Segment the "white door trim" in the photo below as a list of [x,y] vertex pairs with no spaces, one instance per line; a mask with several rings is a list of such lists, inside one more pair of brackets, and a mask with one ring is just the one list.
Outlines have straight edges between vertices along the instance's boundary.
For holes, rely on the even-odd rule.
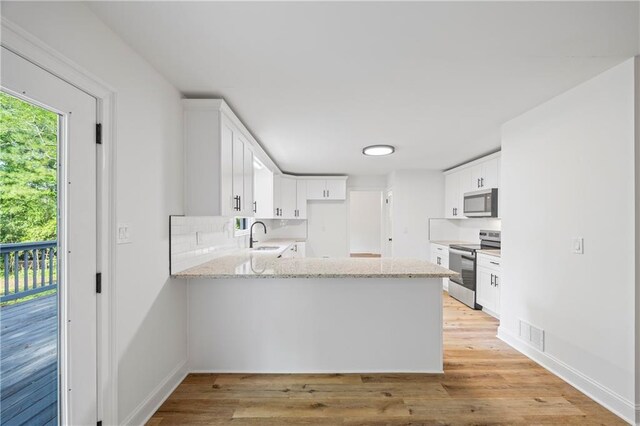
[[63,80],[96,98],[98,102],[98,122],[102,123],[102,145],[97,152],[98,206],[97,266],[102,275],[102,293],[99,297],[97,310],[98,318],[98,414],[104,425],[118,424],[117,405],[117,355],[115,289],[115,245],[116,213],[115,209],[116,189],[115,171],[116,147],[116,101],[116,91],[107,84],[20,27],[3,17],[0,23],[0,28],[2,36],[1,45],[57,76]]

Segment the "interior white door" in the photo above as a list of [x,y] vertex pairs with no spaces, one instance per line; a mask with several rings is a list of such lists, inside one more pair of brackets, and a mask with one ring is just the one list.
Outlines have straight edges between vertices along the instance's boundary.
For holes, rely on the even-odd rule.
[[59,418],[61,424],[86,425],[97,424],[97,297],[95,284],[97,251],[96,176],[96,131],[97,103],[96,99],[3,47],[1,54],[1,82],[3,91],[59,114],[60,127],[58,187],[59,227],[58,247],[59,265],[58,279],[60,359]]

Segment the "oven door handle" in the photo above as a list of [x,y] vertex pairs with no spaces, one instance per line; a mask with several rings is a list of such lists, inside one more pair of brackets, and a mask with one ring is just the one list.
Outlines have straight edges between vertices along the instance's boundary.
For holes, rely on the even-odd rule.
[[459,255],[469,260],[475,260],[475,255],[468,252],[455,249],[449,248],[449,253],[452,254]]

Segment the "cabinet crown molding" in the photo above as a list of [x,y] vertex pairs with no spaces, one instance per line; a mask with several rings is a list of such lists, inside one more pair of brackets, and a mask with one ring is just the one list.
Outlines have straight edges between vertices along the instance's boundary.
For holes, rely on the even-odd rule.
[[501,157],[501,150],[497,151],[497,152],[481,157],[451,168],[444,170],[442,174],[446,175],[480,164],[492,159]]

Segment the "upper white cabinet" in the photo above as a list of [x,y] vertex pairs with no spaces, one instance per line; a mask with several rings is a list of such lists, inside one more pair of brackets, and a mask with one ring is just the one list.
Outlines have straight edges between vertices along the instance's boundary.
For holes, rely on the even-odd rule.
[[262,218],[303,219],[307,219],[307,214],[306,181],[290,175],[275,175],[268,170],[256,170],[255,188],[256,206],[255,217]]
[[499,158],[492,158],[470,168],[471,172],[471,184],[472,190],[488,188],[496,188],[499,184]]
[[297,187],[295,177],[283,176],[280,179],[281,188],[280,189],[280,216],[287,219],[295,218],[297,207],[296,196],[297,198]]
[[263,150],[243,124],[223,100],[219,99],[183,99],[186,149],[186,214],[193,216],[230,216],[293,219],[307,219],[307,200],[346,200],[346,176],[299,177],[283,174]]
[[274,173],[265,167],[261,166],[259,167],[255,167],[254,172],[254,214],[256,218],[269,218],[273,217],[275,212],[274,208]]
[[219,99],[183,100],[186,149],[186,187],[187,199],[186,214],[191,215],[253,216],[257,206],[254,197],[254,157],[258,154],[272,164],[252,136],[223,100]]
[[307,181],[302,179],[296,179],[296,208],[294,212],[294,217],[298,219],[307,219]]
[[306,181],[307,192],[306,192],[308,200],[346,200],[346,177],[337,177],[335,178],[308,178]]
[[[253,155],[248,140],[243,135],[238,127],[223,113],[221,117],[222,133],[222,146],[232,146],[231,153],[231,195],[230,199],[222,199],[222,215],[249,216],[253,216],[254,204],[254,176]],[[222,183],[223,187],[229,186],[229,182],[223,178]]]
[[500,153],[495,153],[445,172],[445,218],[460,219],[465,218],[463,210],[463,204],[464,194],[470,192],[483,189],[494,188],[499,188],[500,184]]

